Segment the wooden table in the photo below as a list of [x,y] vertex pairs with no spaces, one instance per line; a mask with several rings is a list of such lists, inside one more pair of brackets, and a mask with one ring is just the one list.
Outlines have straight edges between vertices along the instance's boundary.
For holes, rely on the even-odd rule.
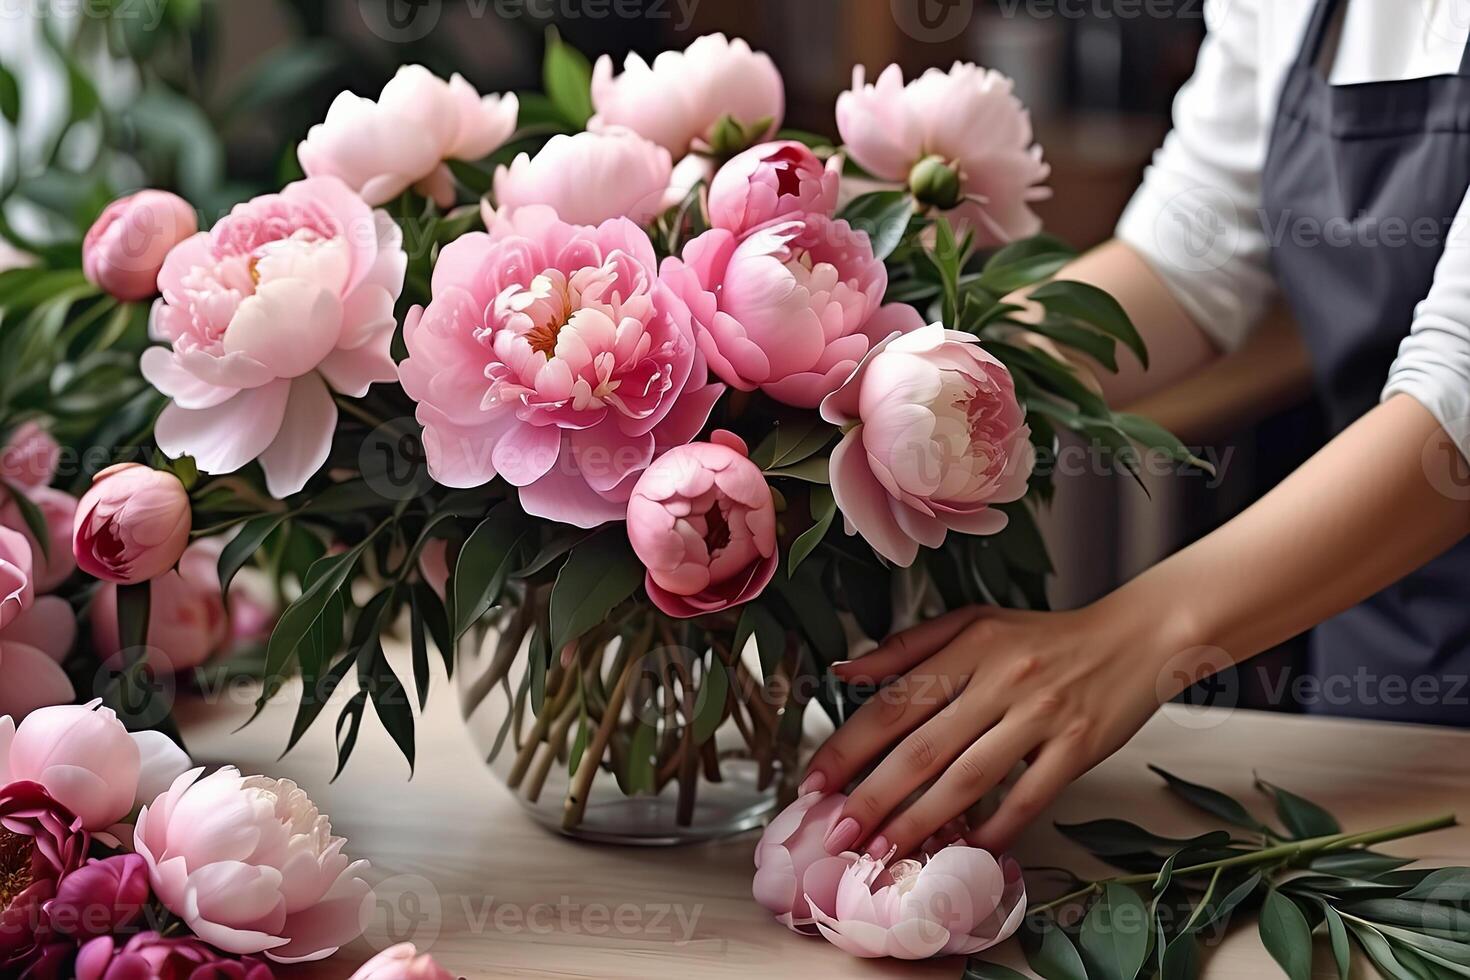
[[[249,710],[246,696],[227,706],[184,702],[178,710],[196,760],[296,779],[350,841],[349,854],[370,859],[379,888],[379,915],[365,938],[328,961],[281,974],[305,980],[341,980],[377,948],[406,937],[431,950],[448,970],[469,977],[707,978],[960,977],[960,960],[907,964],[853,960],[819,939],[800,938],[775,925],[750,898],[752,835],[712,844],[664,850],[584,845],[551,835],[524,817],[510,795],[482,765],[459,719],[453,692],[441,677],[419,729],[418,768],[414,778],[371,716],[344,776],[331,784],[335,758],[331,736],[332,706],[298,748],[278,763],[296,698],[290,686],[252,726],[233,734]],[[1338,815],[1347,829],[1367,829],[1457,809],[1470,821],[1470,731],[1169,707],[1127,746],[1072,787],[1017,848],[1023,864],[1063,864],[1087,876],[1105,872],[1050,825],[1118,815],[1178,837],[1200,826],[1196,817],[1168,794],[1144,765],[1150,762],[1258,803],[1251,771],[1319,802]],[[1205,976],[1255,978],[1281,975],[1263,951],[1253,928],[1242,928],[1209,954]],[[1470,864],[1470,828],[1460,827],[1383,848],[1443,864]],[[998,958],[1020,967],[1019,952],[1011,942]],[[1334,976],[1325,954],[1318,957],[1319,976]]]

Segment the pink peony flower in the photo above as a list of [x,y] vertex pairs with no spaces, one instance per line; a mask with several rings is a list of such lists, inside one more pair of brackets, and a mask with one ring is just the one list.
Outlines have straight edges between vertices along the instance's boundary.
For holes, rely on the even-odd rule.
[[383,88],[377,102],[344,91],[335,98],[324,121],[313,126],[297,151],[303,171],[310,177],[332,176],[342,180],[372,206],[387,203],[412,186],[447,208],[454,203],[453,178],[444,160],[478,161],[504,144],[515,130],[519,104],[515,94],[480,96],[473,86],[457,73],[447,83],[419,65],[402,66]]
[[44,550],[32,533],[22,513],[20,504],[13,499],[6,499],[0,505],[0,525],[21,533],[30,544],[33,554],[34,585],[37,593],[49,593],[59,587],[77,568],[72,548],[73,527],[78,500],[69,493],[46,486],[38,486],[22,491],[41,513],[49,533]]
[[[152,579],[147,637],[149,664],[157,671],[173,673],[190,670],[205,663],[225,646],[230,636],[230,621],[220,588],[217,566],[223,540],[216,538],[197,541],[186,549],[176,568]],[[91,619],[95,651],[104,662],[122,650],[117,622],[117,586],[108,582],[97,591],[92,608]]]
[[188,493],[175,475],[135,463],[121,463],[100,471],[77,505],[73,527],[73,554],[80,569],[95,578],[122,584],[135,584],[158,577],[177,563],[187,547],[192,518]]
[[839,856],[828,855],[823,842],[841,815],[846,796],[840,793],[826,794],[812,792],[800,796],[766,826],[755,850],[755,874],[752,887],[756,901],[774,914],[778,922],[795,931],[815,934],[816,928],[812,909],[815,905],[830,915],[835,913],[838,883],[857,857],[852,851]]
[[363,876],[367,862],[351,862],[343,853],[345,840],[332,834],[329,820],[293,782],[260,776],[244,777],[231,766],[201,778],[202,768],[184,774],[137,816],[135,848],[148,864],[153,892],[167,909],[181,918],[197,937],[226,952],[239,955],[262,953],[281,963],[323,959],[361,934],[371,907],[371,891]]
[[885,180],[910,183],[923,201],[953,211],[960,222],[974,228],[979,245],[993,245],[1037,234],[1041,223],[1028,205],[1050,195],[1042,185],[1050,173],[1038,146],[1034,145],[1030,117],[1012,91],[1012,80],[996,72],[958,61],[947,73],[932,68],[905,86],[899,66],[889,65],[873,85],[866,84],[863,66],[855,66],[852,89],[839,95],[836,108],[837,124],[849,156],[873,175]]
[[654,604],[671,617],[687,618],[736,606],[758,596],[774,576],[779,560],[773,497],[762,472],[749,460],[745,444],[734,434],[720,430],[712,434],[710,443],[693,443],[672,449],[647,468],[634,487],[627,514],[629,543],[647,568],[645,588]]
[[[37,709],[71,701],[75,696],[74,688],[59,663],[70,649],[75,633],[75,618],[67,601],[53,597],[35,598],[32,578],[33,550],[26,538],[14,530],[0,526],[0,715],[23,718]],[[4,761],[0,757],[0,773],[4,772]]]
[[86,831],[103,831],[123,819],[140,803],[152,798],[148,791],[176,777],[187,764],[187,756],[165,736],[156,732],[129,733],[112,710],[100,706],[100,699],[85,705],[54,705],[31,711],[17,727],[10,717],[0,717],[0,785],[14,781],[34,781],[80,819]]
[[661,210],[672,172],[671,156],[666,150],[630,131],[614,129],[599,133],[560,134],[552,137],[533,158],[524,152],[496,171],[493,190],[498,212],[481,203],[486,225],[495,234],[496,214],[510,214],[520,208],[535,205],[549,205],[563,222],[579,225],[597,225],[613,218],[626,217],[641,225]]
[[412,943],[401,943],[379,953],[353,974],[348,980],[454,980],[454,976],[444,969],[427,953],[420,954]]
[[383,211],[374,211],[339,179],[318,176],[237,206],[209,232],[189,238],[170,253],[158,278],[164,298],[155,306],[150,331],[173,346],[145,350],[140,364],[145,377],[171,400],[158,419],[154,433],[159,447],[170,456],[192,455],[203,473],[227,473],[259,459],[271,494],[279,499],[300,490],[326,459],[338,416],[332,392],[359,398],[373,383],[396,378],[390,347],[395,328],[394,305],[402,286],[407,262],[398,225]]
[[850,375],[873,344],[895,330],[910,330],[923,322],[912,308],[899,304],[879,308],[888,283],[885,266],[874,257],[867,235],[842,221],[810,214],[806,218],[767,225],[741,238],[726,229],[712,229],[689,242],[681,258],[669,257],[662,266],[662,277],[692,310],[700,348],[715,374],[741,391],[759,388],[772,397],[793,406],[813,408]]
[[197,232],[197,216],[192,206],[174,194],[156,190],[144,190],[110,203],[86,234],[83,244],[83,269],[87,279],[119,300],[138,301],[157,295],[159,273],[171,249]]
[[997,533],[1007,525],[1007,515],[989,505],[1015,501],[1024,496],[1035,458],[1025,415],[1016,398],[1013,379],[1002,363],[980,347],[975,337],[934,324],[878,344],[843,386],[822,403],[822,417],[836,425],[850,427],[831,457],[831,486],[850,533],[860,533],[877,552],[905,568],[914,562],[919,546],[938,548],[949,531],[980,535]]
[[55,936],[46,911],[46,905],[55,896],[58,884],[84,862],[90,839],[79,820],[36,782],[0,780],[0,976],[60,976],[42,971],[43,966],[54,966]]
[[0,450],[0,479],[10,486],[28,489],[47,486],[55,475],[59,463],[60,447],[50,432],[36,421],[32,420],[22,423],[12,430]]
[[587,125],[594,132],[616,126],[627,127],[681,157],[691,149],[709,144],[722,117],[728,116],[744,128],[766,123],[761,138],[769,138],[779,128],[784,112],[784,90],[781,76],[767,54],[755,52],[741,39],[730,40],[718,33],[699,37],[685,50],[660,52],[651,66],[635,53],[626,58],[623,73],[614,77],[612,59],[604,54],[594,65],[591,94],[596,112]]
[[102,936],[87,942],[78,953],[75,966],[77,980],[273,980],[273,973],[268,965],[254,958],[235,959],[222,956],[200,940],[187,936],[165,937],[155,932],[145,932],[133,936],[120,946],[117,937]]
[[830,216],[836,207],[840,180],[839,157],[824,165],[808,147],[796,141],[780,141],[757,145],[737,155],[719,169],[710,185],[708,207],[711,224],[739,235],[779,218],[798,218],[813,214]]
[[1026,911],[1025,888],[1018,865],[1008,858],[1000,862],[986,850],[960,845],[944,847],[923,863],[908,859],[891,864],[863,854],[842,874],[836,889],[836,913],[829,913],[818,903],[811,909],[820,933],[837,947],[855,956],[912,959],[977,953],[1010,937],[1020,925]]
[[471,233],[445,247],[433,274],[433,302],[410,313],[403,334],[410,356],[399,367],[404,390],[417,401],[429,471],[440,484],[474,488],[498,476],[519,487],[522,506],[533,515],[586,527],[623,518],[634,481],[660,451],[690,441],[702,427],[724,386],[707,384],[704,362],[698,357],[687,307],[656,278],[654,250],[646,234],[629,220],[615,219],[596,227],[569,225],[544,207],[517,210],[497,237]]
[[50,927],[60,934],[68,936],[101,936],[121,931],[140,920],[151,897],[146,863],[137,854],[121,854],[105,859],[94,859],[66,875],[57,886],[55,896],[45,907]]

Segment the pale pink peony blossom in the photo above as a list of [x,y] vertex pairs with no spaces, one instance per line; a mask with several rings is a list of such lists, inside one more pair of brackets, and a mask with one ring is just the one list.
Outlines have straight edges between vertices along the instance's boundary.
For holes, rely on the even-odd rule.
[[135,848],[148,864],[154,893],[167,909],[181,918],[194,934],[222,951],[238,955],[262,953],[281,963],[323,959],[361,934],[371,909],[371,890],[363,877],[368,862],[351,862],[343,852],[345,840],[332,834],[329,821],[294,782],[259,776],[244,777],[231,766],[202,777],[202,768],[185,773],[137,816]]
[[838,883],[857,858],[856,853],[846,852],[837,856],[828,854],[823,841],[841,817],[846,794],[811,792],[798,797],[767,825],[755,849],[755,873],[752,888],[756,901],[775,915],[777,921],[794,931],[815,934],[816,929],[812,906],[819,907],[829,915],[835,914]]
[[187,547],[192,518],[188,494],[176,475],[135,463],[120,463],[100,471],[77,505],[73,525],[73,553],[80,570],[100,580],[124,584],[135,584],[155,578],[174,566]]
[[420,953],[413,943],[404,942],[391,947],[377,954],[352,975],[348,980],[454,980],[454,976],[442,967],[427,953]]
[[37,592],[43,594],[52,592],[66,580],[76,568],[72,547],[73,528],[78,500],[69,493],[47,486],[39,486],[22,491],[41,514],[48,532],[45,547],[36,539],[25,519],[19,503],[13,499],[5,499],[0,505],[0,525],[17,531],[25,536],[33,551],[34,586]]
[[773,496],[762,472],[748,457],[747,446],[734,434],[718,429],[707,443],[692,443],[672,449],[653,463],[638,480],[627,509],[627,527],[630,544],[647,569],[645,586],[651,601],[669,616],[685,618],[718,611],[749,601],[759,595],[774,576],[779,561]]
[[88,280],[116,298],[126,301],[144,300],[159,294],[158,276],[170,250],[197,232],[198,220],[193,207],[176,195],[159,190],[144,190],[110,203],[86,234],[83,244],[83,270]]
[[519,105],[515,94],[481,96],[472,85],[456,72],[447,83],[420,65],[401,66],[375,101],[343,91],[335,98],[324,121],[313,126],[297,151],[303,171],[310,177],[328,176],[340,178],[370,205],[385,204],[412,186],[447,208],[454,203],[453,178],[444,160],[474,161],[486,157],[505,143],[515,131]]
[[[36,709],[69,702],[75,697],[75,691],[60,663],[72,645],[76,629],[75,618],[67,601],[54,597],[36,598],[32,579],[33,551],[30,542],[17,531],[0,526],[0,715],[24,718]],[[0,771],[5,762],[0,758]]]
[[360,398],[373,383],[396,378],[390,347],[395,328],[394,305],[402,286],[407,262],[400,229],[384,211],[374,211],[339,179],[319,176],[237,206],[209,232],[189,238],[170,253],[158,278],[164,298],[155,306],[151,326],[153,336],[172,345],[148,349],[140,361],[143,375],[171,400],[157,420],[155,435],[159,448],[172,457],[191,454],[202,472],[227,474],[258,458],[271,494],[279,499],[300,490],[326,459],[338,416],[332,392]]
[[481,202],[486,226],[495,234],[497,214],[509,214],[527,206],[544,205],[552,208],[563,222],[579,225],[598,225],[612,218],[626,217],[641,225],[660,211],[670,184],[673,163],[668,151],[628,130],[611,129],[602,133],[556,134],[532,157],[524,152],[496,170],[493,188],[496,210]]
[[417,401],[429,471],[440,484],[456,487],[480,486],[498,475],[519,488],[522,506],[532,515],[587,527],[623,518],[634,481],[660,451],[689,441],[701,430],[724,386],[707,383],[704,362],[698,357],[687,308],[656,276],[654,251],[646,234],[629,220],[615,219],[596,227],[568,225],[546,207],[522,208],[504,222],[496,236],[469,233],[444,248],[433,275],[433,302],[410,313],[403,332],[410,356],[399,367],[404,390]]
[[888,280],[884,264],[875,258],[867,235],[842,221],[811,214],[803,219],[771,223],[742,237],[722,228],[711,229],[688,243],[681,256],[665,259],[661,276],[688,305],[694,317],[700,347],[714,373],[739,390],[760,389],[777,400],[797,407],[814,408],[849,376],[873,344],[896,330],[905,331],[923,324],[916,311],[903,304],[881,306]]
[[60,446],[47,429],[36,420],[28,420],[15,427],[9,434],[0,450],[0,479],[12,487],[29,489],[48,485],[55,476],[60,457]]
[[717,33],[699,37],[684,51],[662,51],[650,65],[635,53],[627,56],[622,74],[615,75],[612,59],[604,54],[594,65],[591,93],[595,113],[587,125],[593,132],[615,126],[627,127],[681,157],[691,149],[709,146],[719,121],[727,115],[742,128],[765,124],[757,139],[768,138],[778,130],[785,110],[784,89],[780,74],[767,54],[753,51],[744,40]]
[[858,533],[884,557],[905,568],[914,562],[919,546],[938,548],[950,531],[976,535],[995,534],[1007,525],[1007,515],[991,505],[1017,501],[1025,495],[1036,456],[1010,374],[1002,363],[979,346],[976,337],[934,324],[879,343],[842,387],[821,404],[822,417],[847,431],[831,458],[831,486],[850,533]]
[[795,140],[759,144],[735,156],[720,168],[710,184],[708,207],[711,225],[740,235],[777,219],[819,215],[830,216],[836,207],[840,182],[840,160],[836,156],[826,165],[807,147]]
[[[959,61],[947,72],[932,68],[905,86],[899,66],[889,65],[874,84],[866,84],[863,66],[854,67],[852,88],[838,96],[836,119],[848,155],[870,173],[883,180],[919,184],[933,203],[953,210],[954,218],[975,231],[980,245],[993,245],[1037,234],[1041,223],[1029,205],[1050,195],[1042,184],[1050,174],[1039,147],[1034,144],[1030,117],[1014,94],[1012,80],[994,71]],[[936,163],[949,170],[948,180],[939,179]],[[930,172],[915,174],[915,168],[928,159]]]
[[0,785],[18,780],[39,783],[54,799],[75,814],[88,832],[103,831],[122,820],[141,802],[148,802],[142,795],[182,772],[188,761],[183,751],[158,732],[129,733],[112,710],[101,706],[100,698],[86,705],[55,705],[31,711],[17,727],[10,717],[0,717]]
[[926,861],[902,860],[892,864],[863,854],[842,874],[836,889],[835,912],[830,913],[818,902],[811,909],[820,933],[837,947],[855,956],[913,959],[978,953],[1010,937],[1019,926],[1026,912],[1025,888],[1019,866],[1009,858],[998,860],[986,850],[953,844],[938,851]]
[[[148,626],[146,636],[149,666],[162,673],[188,671],[203,664],[222,650],[231,635],[229,615],[221,592],[217,568],[223,539],[211,537],[189,545],[176,567],[151,580]],[[105,582],[96,594],[90,616],[96,655],[106,663],[122,650],[117,619],[117,585]]]

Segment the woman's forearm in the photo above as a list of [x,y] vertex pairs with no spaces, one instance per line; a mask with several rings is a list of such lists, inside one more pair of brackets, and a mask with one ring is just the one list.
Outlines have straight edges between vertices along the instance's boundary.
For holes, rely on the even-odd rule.
[[1470,531],[1470,493],[1457,493],[1470,471],[1440,424],[1416,399],[1400,394],[1374,408],[1253,506],[1216,531],[1139,576],[1103,601],[1125,615],[1158,617],[1176,651],[1197,646],[1221,651],[1237,663],[1285,640],[1372,595],[1443,552]]

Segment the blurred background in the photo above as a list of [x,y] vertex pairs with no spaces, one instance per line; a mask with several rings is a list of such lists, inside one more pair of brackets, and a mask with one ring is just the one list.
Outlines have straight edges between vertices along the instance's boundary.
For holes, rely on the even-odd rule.
[[[65,251],[113,196],[145,184],[175,189],[211,219],[233,203],[298,176],[293,147],[343,88],[373,97],[401,63],[420,62],[443,76],[459,70],[482,91],[537,89],[545,35],[551,27],[589,56],[654,55],[715,30],[741,36],[773,57],[787,82],[787,126],[834,135],[833,104],[860,64],[872,75],[894,61],[910,74],[958,60],[974,61],[1012,75],[1052,167],[1053,198],[1039,209],[1050,232],[1083,249],[1106,239],[1165,131],[1173,94],[1189,75],[1205,28],[1203,0],[0,0],[0,268],[6,261],[7,240]],[[1153,475],[1146,495],[1129,479],[1089,472],[1065,474],[1046,524],[1057,574],[1050,595],[1058,609],[1085,603],[1233,515],[1306,458],[1322,441],[1303,360],[1288,321],[1278,314],[1248,344],[1183,390],[1168,391],[1139,406],[1219,464],[1217,474]],[[1261,704],[1262,692],[1246,676],[1217,679],[1214,696]],[[1298,653],[1294,642],[1258,665],[1290,668]]]

